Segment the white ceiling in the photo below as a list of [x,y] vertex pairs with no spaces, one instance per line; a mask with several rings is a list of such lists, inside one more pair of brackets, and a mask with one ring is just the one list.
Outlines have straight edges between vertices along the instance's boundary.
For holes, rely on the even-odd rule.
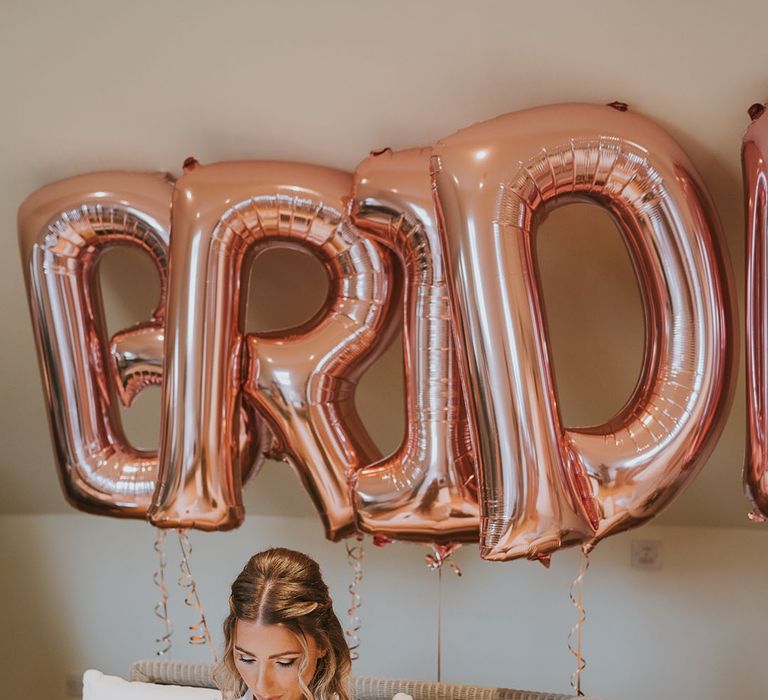
[[[405,2],[226,2],[134,0],[130,2],[4,2],[0,3],[0,214],[4,233],[0,260],[3,342],[0,346],[2,426],[0,512],[67,512],[55,475],[16,242],[15,213],[21,200],[40,185],[78,173],[101,169],[179,170],[186,155],[204,162],[235,159],[286,159],[351,169],[373,148],[427,145],[465,125],[525,107],[564,101],[623,102],[664,125],[679,141],[700,170],[720,210],[734,266],[743,325],[743,216],[739,150],[749,105],[768,96],[767,3],[752,2],[598,2]],[[558,211],[545,226],[541,242],[545,290],[564,414],[568,423],[600,420],[619,407],[630,391],[640,362],[641,316],[630,268],[616,233],[604,216],[579,209]],[[665,523],[748,526],[741,486],[745,399],[742,366],[733,409],[721,441],[697,481],[659,520]],[[397,347],[366,377],[360,398],[362,412],[381,444],[392,448],[402,430],[401,399],[391,386],[401,373]],[[151,300],[154,281],[145,265],[111,258],[103,284],[116,322],[137,318]],[[271,464],[248,489],[248,512],[312,514],[311,504],[285,466]],[[282,294],[280,306],[302,306],[301,294],[279,288],[297,261],[276,259],[271,276],[265,272],[261,294]],[[128,420],[139,436],[156,434],[157,396],[143,398]],[[251,312],[263,320],[267,306]]]

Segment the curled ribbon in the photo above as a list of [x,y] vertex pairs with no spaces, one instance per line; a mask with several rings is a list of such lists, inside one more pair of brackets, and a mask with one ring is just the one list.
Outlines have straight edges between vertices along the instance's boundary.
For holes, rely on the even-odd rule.
[[438,603],[436,637],[437,646],[436,651],[436,678],[439,683],[441,681],[442,663],[442,652],[441,648],[442,628],[442,570],[443,564],[447,562],[455,574],[460,577],[462,576],[462,571],[452,559],[452,554],[461,547],[461,543],[451,543],[444,545],[433,543],[431,546],[432,552],[426,555],[425,559],[428,569],[432,571],[436,571],[438,575]]
[[425,559],[428,569],[435,571],[441,571],[443,564],[447,562],[455,574],[460,577],[462,576],[462,571],[455,562],[452,557],[454,552],[461,547],[461,543],[452,543],[445,545],[431,544],[432,552],[426,555]]
[[[586,666],[582,653],[582,629],[586,616],[583,605],[583,582],[590,563],[587,547],[582,547],[579,572],[569,588],[569,597],[571,602],[577,610],[577,622],[569,631],[567,639],[568,649],[577,661],[577,668],[571,675],[570,684],[578,696],[584,696],[581,687],[581,674]],[[577,643],[574,647],[574,637]]]
[[347,560],[353,572],[353,578],[348,588],[351,598],[351,602],[348,611],[348,627],[345,633],[349,639],[350,656],[353,661],[358,659],[359,655],[361,619],[359,615],[359,610],[362,604],[362,599],[358,591],[358,587],[363,578],[363,571],[362,566],[364,555],[363,536],[359,536],[356,544],[345,543]]
[[167,561],[163,547],[166,535],[166,531],[158,528],[154,545],[154,550],[158,554],[159,562],[157,571],[153,575],[153,581],[160,591],[160,601],[154,606],[154,614],[163,622],[165,633],[155,640],[158,645],[156,656],[163,656],[170,653],[172,646],[173,625],[168,616],[168,589],[165,579],[165,574]]
[[187,591],[184,601],[187,606],[199,612],[199,623],[189,626],[190,634],[189,641],[190,645],[200,645],[209,644],[215,663],[218,658],[206,620],[205,613],[199,597],[189,564],[189,558],[193,549],[186,529],[177,529],[182,558],[180,565],[180,575],[177,582],[179,587]]

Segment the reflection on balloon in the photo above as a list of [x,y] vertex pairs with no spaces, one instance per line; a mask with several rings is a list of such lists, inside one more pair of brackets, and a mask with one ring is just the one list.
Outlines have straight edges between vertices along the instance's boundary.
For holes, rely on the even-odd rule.
[[[362,238],[343,216],[344,202],[352,185],[348,173],[306,165],[268,162],[240,162],[191,167],[176,185],[167,322],[166,374],[163,392],[164,433],[161,439],[161,478],[150,520],[163,526],[226,529],[239,525],[243,517],[239,459],[230,446],[238,428],[237,407],[251,401],[265,418],[277,442],[276,451],[293,464],[322,517],[328,538],[339,539],[356,529],[349,479],[350,473],[380,456],[358,417],[354,404],[354,389],[360,375],[383,348],[394,327],[390,299],[398,291],[389,256],[375,244]],[[317,315],[301,327],[272,334],[243,334],[243,287],[247,284],[250,261],[266,248],[297,245],[317,257],[327,269],[331,284],[327,302]]]
[[768,321],[768,254],[766,246],[766,206],[768,169],[765,160],[768,153],[768,118],[762,105],[756,105],[749,111],[753,120],[743,139],[742,160],[746,205],[747,240],[746,307],[747,445],[744,473],[746,490],[754,505],[752,519],[761,520],[768,516]]
[[393,249],[405,272],[404,311],[404,349],[406,392],[406,434],[402,445],[392,456],[356,472],[356,491],[361,528],[366,532],[382,534],[395,539],[438,543],[478,541],[478,510],[474,463],[457,366],[451,326],[450,305],[443,253],[434,211],[429,173],[429,148],[393,153],[389,150],[364,160],[355,171],[352,212],[353,222],[375,240]]
[[[58,470],[67,499],[76,507],[87,512],[122,517],[145,518],[155,490],[158,471],[157,452],[138,450],[125,437],[119,414],[118,400],[128,407],[143,387],[161,384],[170,211],[173,183],[165,174],[105,172],[65,179],[36,191],[23,203],[19,213],[19,235],[31,311]],[[160,297],[150,320],[120,331],[108,341],[98,276],[98,262],[106,251],[118,247],[134,246],[150,256],[160,277]],[[242,416],[247,429],[240,437],[239,447],[247,477],[258,465],[257,446],[269,440],[251,407]]]
[[[434,180],[452,287],[452,298],[477,450],[481,512],[481,555],[488,559],[538,558],[566,545],[589,543],[651,519],[694,477],[718,438],[732,394],[734,374],[734,301],[729,283],[730,267],[718,237],[719,226],[714,210],[691,163],[668,135],[648,121],[632,113],[591,105],[558,105],[511,114],[466,129],[436,144],[433,160]],[[586,199],[610,211],[625,241],[636,270],[645,312],[646,344],[641,377],[625,407],[605,425],[576,429],[562,427],[558,410],[536,268],[534,238],[542,218],[551,207]]]
[[[149,323],[141,325],[144,333],[162,332],[166,283],[165,277],[172,183],[162,175],[108,172],[71,178],[37,190],[23,204],[19,213],[19,234],[31,311],[57,465],[66,497],[75,507],[92,513],[144,518],[155,487],[157,464],[156,455],[133,448],[125,438],[120,420],[115,384],[109,379],[106,328],[97,273],[99,259],[107,249],[120,245],[137,247],[151,257],[161,278],[161,297]],[[131,383],[120,391],[127,401],[147,383]],[[126,370],[133,363],[126,359]]]
[[123,406],[131,406],[138,393],[148,385],[162,385],[163,345],[164,332],[161,323],[145,323],[115,334],[110,343],[110,367]]
[[[375,545],[401,539],[431,544],[441,562],[458,543],[480,539],[482,557],[498,561],[526,557],[547,563],[552,552],[569,545],[594,546],[600,539],[652,519],[696,475],[719,435],[732,394],[735,356],[734,301],[716,215],[699,177],[682,151],[662,130],[617,103],[613,107],[558,105],[511,114],[465,129],[429,148],[374,154],[359,165],[354,176],[324,167],[276,162],[238,162],[202,166],[191,158],[175,186],[166,175],[98,173],[58,182],[30,196],[20,211],[20,237],[33,322],[59,471],[69,501],[93,513],[149,518],[157,527],[223,530],[238,526],[243,518],[242,484],[267,452],[294,465],[332,540],[360,531],[372,533]],[[635,267],[644,307],[646,338],[641,376],[625,407],[604,425],[578,429],[561,424],[536,266],[535,231],[551,208],[587,199],[612,214]],[[766,465],[765,296],[765,117],[758,117],[745,138],[744,161],[750,226],[749,295],[750,450],[744,475],[759,512],[768,513]],[[299,248],[319,260],[329,275],[329,294],[318,314],[299,327],[271,333],[245,334],[244,306],[251,262],[274,246]],[[394,454],[382,459],[355,410],[354,393],[359,378],[396,335],[403,311],[407,427],[403,443]],[[107,338],[96,270],[103,251],[118,245],[136,246],[152,257],[161,279],[161,298],[150,319]],[[137,450],[123,436],[117,401],[127,406],[148,385],[162,385],[162,423],[159,454]]]

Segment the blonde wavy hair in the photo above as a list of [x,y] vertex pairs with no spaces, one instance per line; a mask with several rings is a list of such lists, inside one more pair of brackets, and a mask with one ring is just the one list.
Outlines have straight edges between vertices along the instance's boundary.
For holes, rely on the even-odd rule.
[[[299,687],[307,700],[350,700],[348,686],[351,669],[351,658],[342,627],[332,608],[332,601],[318,564],[305,554],[284,548],[273,548],[253,555],[233,583],[229,600],[229,613],[223,624],[225,643],[223,656],[214,670],[214,679],[225,700],[241,697],[248,689],[236,669],[234,658],[235,628],[237,619],[267,625],[282,625],[294,633],[304,651],[299,666]],[[314,676],[307,686],[302,680],[309,654],[307,635],[313,638],[320,653],[327,652],[318,659]]]

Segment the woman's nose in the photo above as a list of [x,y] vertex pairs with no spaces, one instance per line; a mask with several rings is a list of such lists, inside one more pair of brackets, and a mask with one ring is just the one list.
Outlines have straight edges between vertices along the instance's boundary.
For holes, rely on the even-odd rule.
[[257,678],[257,686],[256,691],[259,696],[270,696],[274,688],[274,679],[273,670],[270,664],[264,663],[259,667]]

